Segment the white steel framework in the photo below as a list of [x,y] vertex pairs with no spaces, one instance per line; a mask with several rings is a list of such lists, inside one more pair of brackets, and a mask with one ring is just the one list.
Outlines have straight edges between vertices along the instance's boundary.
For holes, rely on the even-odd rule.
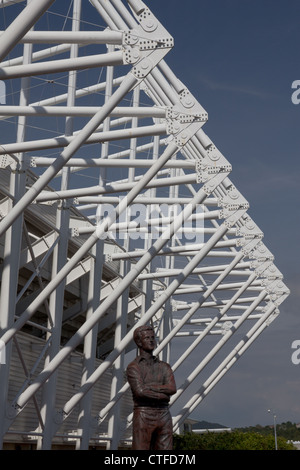
[[[187,373],[171,403],[175,431],[277,315],[279,306],[289,293],[274,262],[274,258],[263,242],[263,233],[248,214],[249,205],[231,178],[231,165],[203,130],[208,115],[195,97],[174,74],[164,59],[173,46],[173,38],[144,2],[137,0],[71,0],[64,2],[49,0],[14,1],[1,0],[2,25],[0,48],[2,96],[0,112],[1,141],[0,150],[1,199],[0,204],[1,292],[0,305],[1,349],[2,353],[0,399],[1,445],[29,442],[41,450],[64,444],[86,449],[92,445],[113,449],[130,444],[131,416],[131,399],[124,373],[128,355],[135,352],[131,333],[138,324],[153,323],[158,339],[157,354],[171,363],[175,374],[192,358],[195,370]],[[176,347],[183,341],[188,344],[176,360]],[[191,392],[192,382],[199,390]],[[179,397],[183,405],[176,408]]]

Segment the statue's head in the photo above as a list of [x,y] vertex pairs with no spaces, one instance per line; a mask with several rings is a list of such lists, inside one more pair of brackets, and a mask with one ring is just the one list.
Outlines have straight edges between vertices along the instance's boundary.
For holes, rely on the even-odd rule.
[[144,343],[144,340],[149,336],[150,341],[152,341],[153,345],[154,346],[150,348],[154,350],[155,344],[155,336],[153,327],[149,325],[142,325],[134,330],[133,338],[135,342],[138,347],[142,347]]

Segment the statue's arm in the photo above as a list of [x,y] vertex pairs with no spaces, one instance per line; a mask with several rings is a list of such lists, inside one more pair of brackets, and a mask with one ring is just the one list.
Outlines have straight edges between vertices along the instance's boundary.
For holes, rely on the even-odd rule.
[[173,373],[171,368],[167,363],[165,366],[165,371],[162,383],[153,383],[150,385],[152,389],[153,390],[166,394],[169,396],[175,394],[176,392],[176,385]]
[[175,382],[173,383],[163,385],[159,384],[152,384],[150,385],[151,389],[168,395],[168,396],[172,395],[176,393],[176,387]]
[[127,375],[128,381],[133,392],[136,397],[141,398],[150,398],[158,400],[165,400],[169,398],[168,394],[162,390],[161,391],[152,386],[154,384],[144,384],[139,371],[138,367],[134,365],[129,365],[127,369]]

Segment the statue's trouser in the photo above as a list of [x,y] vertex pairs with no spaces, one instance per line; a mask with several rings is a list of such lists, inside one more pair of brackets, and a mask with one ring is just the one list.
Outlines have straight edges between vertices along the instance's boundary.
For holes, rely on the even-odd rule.
[[132,450],[172,450],[173,444],[173,434],[172,419],[168,407],[163,408],[141,407],[135,407],[133,415],[133,441]]

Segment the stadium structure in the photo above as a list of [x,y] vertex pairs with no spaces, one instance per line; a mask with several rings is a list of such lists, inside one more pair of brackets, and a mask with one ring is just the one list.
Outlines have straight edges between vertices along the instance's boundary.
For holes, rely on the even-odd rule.
[[139,0],[30,0],[0,0],[1,31],[0,52],[0,195],[0,241],[1,273],[0,311],[0,408],[1,448],[6,449],[90,448],[111,449],[130,447],[132,408],[131,395],[124,371],[129,358],[137,352],[131,334],[138,325],[153,324],[157,338],[156,355],[171,363],[177,382],[177,392],[171,399],[170,407],[175,433],[236,362],[279,313],[279,307],[289,293],[272,254],[263,242],[263,233],[248,213],[249,205],[236,184],[230,163],[204,131],[208,113],[167,64],[167,54],[174,46],[173,37],[146,4]]

